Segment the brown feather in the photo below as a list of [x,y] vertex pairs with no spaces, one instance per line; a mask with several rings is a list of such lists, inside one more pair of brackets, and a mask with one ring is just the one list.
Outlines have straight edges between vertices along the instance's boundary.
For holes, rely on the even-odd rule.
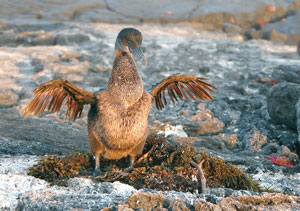
[[200,92],[199,94],[196,88],[195,90],[195,87],[190,83],[192,82],[189,82],[185,84],[187,85],[187,86],[190,90],[199,100],[203,100]]
[[33,117],[35,117],[39,112],[43,104],[43,100],[45,99],[45,94],[44,94],[42,95],[41,96],[41,97],[38,101],[34,111],[33,113]]
[[183,96],[179,88],[178,87],[178,83],[174,83],[173,87],[174,87],[175,92],[176,92],[180,99],[181,100],[183,100]]
[[169,85],[170,89],[171,92],[176,101],[178,101],[178,100],[175,93],[174,88],[174,84],[173,83]]
[[184,89],[187,93],[193,100],[197,102],[197,99],[195,98],[194,97],[186,87],[186,83],[185,86],[183,86]]
[[173,93],[171,91],[170,87],[167,87],[167,91],[171,100],[174,105],[175,103],[175,102],[173,98]]
[[66,105],[67,107],[66,119],[72,118],[71,119],[73,122],[77,117],[81,115],[83,108],[83,104],[91,104],[95,102],[95,96],[93,93],[87,92],[78,88],[66,80],[59,79],[57,80],[50,81],[33,90],[35,95],[32,101],[25,107],[24,112],[25,113],[24,118],[28,118],[32,113],[34,118],[38,113],[40,117],[46,109],[51,112],[59,112],[66,97],[67,99]]
[[189,101],[189,100],[184,90],[184,85],[180,82],[178,83],[184,96],[187,101],[188,103]]
[[54,102],[56,99],[54,96],[54,94],[56,91],[56,89],[54,89],[52,94],[52,98],[47,108],[48,111],[50,111]]
[[47,105],[49,100],[50,100],[52,92],[51,90],[46,96],[44,102],[43,106],[40,110],[39,117],[42,115]]
[[162,100],[161,91],[158,95],[158,103],[160,108],[164,107],[163,106]]
[[[167,101],[165,95],[165,90],[163,90],[161,91],[163,99],[165,105],[167,105]],[[164,107],[164,106],[163,105],[163,107]]]
[[183,101],[183,97],[189,102],[188,96],[196,102],[198,97],[199,100],[214,100],[214,99],[209,92],[213,92],[217,88],[212,85],[204,81],[207,78],[201,78],[193,76],[172,75],[154,87],[151,92],[154,101],[157,108],[160,109],[164,108],[167,104],[164,91],[167,91],[171,101],[175,105],[175,100],[178,101],[178,98]]

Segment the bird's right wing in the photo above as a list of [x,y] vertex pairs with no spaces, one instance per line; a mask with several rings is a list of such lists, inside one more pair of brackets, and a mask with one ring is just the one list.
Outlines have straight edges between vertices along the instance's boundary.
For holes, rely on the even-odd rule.
[[171,75],[152,88],[151,93],[157,109],[163,109],[167,105],[167,101],[165,95],[166,90],[173,104],[175,104],[174,98],[177,102],[176,94],[183,101],[183,97],[189,102],[188,96],[195,101],[197,101],[196,97],[200,100],[214,100],[214,99],[209,92],[213,92],[216,87],[204,81],[205,79],[194,76],[188,75]]
[[67,107],[66,121],[71,116],[71,120],[74,121],[76,117],[80,117],[83,109],[84,104],[91,104],[95,102],[96,98],[95,94],[80,89],[66,80],[59,79],[57,80],[50,81],[40,86],[34,90],[34,99],[25,107],[24,111],[25,115],[24,118],[29,117],[33,112],[33,119],[37,115],[41,116],[46,108],[49,112],[59,112],[61,108],[63,102],[66,97],[67,99],[66,105]]

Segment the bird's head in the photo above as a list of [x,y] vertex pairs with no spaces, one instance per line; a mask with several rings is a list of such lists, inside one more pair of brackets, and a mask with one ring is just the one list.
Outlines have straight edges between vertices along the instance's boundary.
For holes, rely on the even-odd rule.
[[116,40],[115,49],[120,51],[128,53],[130,55],[134,54],[133,55],[138,57],[142,59],[145,63],[145,65],[147,65],[147,61],[141,49],[142,41],[142,36],[141,32],[133,28],[125,28],[120,31]]

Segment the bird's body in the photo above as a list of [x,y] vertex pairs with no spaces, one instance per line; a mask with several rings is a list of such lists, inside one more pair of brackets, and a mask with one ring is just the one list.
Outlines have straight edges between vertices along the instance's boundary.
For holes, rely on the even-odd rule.
[[102,156],[107,159],[119,159],[128,155],[134,156],[141,153],[148,131],[148,120],[149,114],[152,108],[152,96],[144,91],[143,83],[135,64],[134,60],[127,55],[117,54],[115,59],[113,71],[107,88],[106,90],[96,95],[96,102],[92,105],[88,115],[88,127],[91,153],[103,153]]
[[88,127],[90,150],[95,156],[96,163],[94,175],[100,174],[100,157],[117,160],[130,155],[130,165],[132,166],[136,156],[142,152],[148,132],[148,122],[149,114],[152,108],[152,103],[155,102],[157,108],[162,109],[167,103],[165,96],[166,89],[173,103],[177,98],[189,100],[187,95],[194,100],[197,101],[194,96],[201,100],[210,100],[214,98],[206,90],[212,91],[215,87],[206,82],[201,78],[190,76],[174,75],[164,80],[153,88],[151,92],[147,93],[144,89],[143,82],[140,76],[132,55],[137,55],[146,61],[141,49],[142,39],[142,35],[138,30],[131,28],[124,28],[119,34],[116,40],[115,57],[111,77],[107,86],[106,90],[95,94],[82,90],[65,80],[59,79],[45,83],[34,91],[36,97],[25,107],[25,119],[32,113],[34,117],[38,114],[41,116],[45,109],[52,112],[59,112],[64,98],[69,99],[66,103],[68,109],[66,119],[70,117],[74,120],[80,115],[85,104],[92,104],[88,116]]

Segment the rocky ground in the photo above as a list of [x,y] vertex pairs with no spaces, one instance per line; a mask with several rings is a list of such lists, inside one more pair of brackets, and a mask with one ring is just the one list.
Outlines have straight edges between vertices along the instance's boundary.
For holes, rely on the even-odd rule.
[[294,45],[300,40],[300,0],[275,0],[271,1],[261,0],[256,0],[248,2],[242,2],[235,0],[220,1],[218,0],[202,1],[194,0],[156,0],[152,1],[140,0],[121,1],[119,0],[92,0],[88,1],[82,0],[67,0],[62,2],[58,0],[37,2],[32,0],[14,1],[4,0],[1,2],[0,15],[0,19],[4,20],[4,25],[7,21],[27,24],[29,20],[38,22],[42,21],[67,22],[98,22],[135,24],[144,23],[185,23],[196,29],[213,31],[220,30],[230,34],[240,34],[246,39],[264,39]]
[[[297,107],[300,67],[300,58],[296,51],[296,46],[261,40],[245,40],[244,33],[230,33],[202,31],[190,22],[165,24],[165,17],[172,17],[169,8],[158,11],[156,19],[158,23],[149,23],[152,17],[146,14],[143,23],[137,18],[142,14],[124,18],[122,11],[111,11],[113,6],[99,3],[99,9],[93,11],[89,5],[84,6],[80,0],[73,4],[75,8],[83,8],[79,12],[75,9],[68,20],[69,14],[60,13],[51,7],[37,4],[34,8],[29,8],[12,7],[8,1],[1,6],[0,45],[0,155],[0,208],[9,210],[56,209],[60,210],[83,209],[136,209],[140,208],[149,209],[157,207],[168,209],[177,208],[182,210],[211,208],[215,210],[219,209],[254,210],[300,210],[300,170],[299,165],[300,147],[297,130],[300,117]],[[177,103],[175,107],[170,103],[164,111],[152,110],[150,117],[150,132],[164,134],[177,143],[186,143],[195,146],[199,152],[206,152],[238,166],[260,183],[262,187],[271,189],[280,193],[256,193],[248,191],[236,191],[224,188],[210,189],[208,195],[174,192],[160,192],[152,190],[137,190],[127,185],[119,183],[95,183],[92,178],[71,178],[67,187],[51,186],[44,181],[27,175],[26,170],[40,159],[39,155],[57,154],[63,156],[78,152],[88,152],[87,124],[87,107],[81,118],[72,123],[64,121],[65,110],[58,114],[45,113],[41,118],[23,120],[23,109],[33,96],[32,91],[41,84],[53,79],[63,78],[88,91],[96,91],[106,86],[110,75],[114,56],[114,41],[121,28],[132,26],[138,28],[144,35],[144,52],[148,60],[148,68],[137,62],[141,74],[147,89],[169,75],[177,73],[194,75],[209,78],[209,82],[218,88],[214,102]],[[108,15],[100,17],[116,17],[115,22],[137,22],[133,24],[117,24],[101,23],[93,19],[94,23],[86,22],[94,15],[98,17],[100,11]],[[286,167],[274,165],[267,158],[273,156],[286,157],[297,167]],[[261,7],[258,0],[257,5],[242,12],[250,13]],[[289,8],[288,1],[278,1],[278,6]],[[299,12],[286,18],[286,20],[299,16]],[[12,20],[9,15],[14,13],[20,15]],[[71,6],[67,1],[61,8]],[[119,13],[119,17],[110,13]],[[180,11],[172,14],[181,14]]]

